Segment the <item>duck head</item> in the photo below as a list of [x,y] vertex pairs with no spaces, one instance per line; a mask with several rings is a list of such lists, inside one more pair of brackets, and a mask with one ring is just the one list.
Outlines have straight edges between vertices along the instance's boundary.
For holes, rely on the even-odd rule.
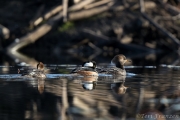
[[126,62],[132,62],[129,60],[127,60],[125,56],[121,54],[118,54],[120,55],[116,55],[111,61],[111,64],[114,65],[119,68],[124,69],[124,67],[123,67]]
[[97,66],[95,61],[86,61],[88,62],[84,62],[82,66],[85,67],[89,67],[95,69],[96,67]]
[[40,61],[37,65],[37,69],[40,70],[44,70],[44,64],[41,62]]

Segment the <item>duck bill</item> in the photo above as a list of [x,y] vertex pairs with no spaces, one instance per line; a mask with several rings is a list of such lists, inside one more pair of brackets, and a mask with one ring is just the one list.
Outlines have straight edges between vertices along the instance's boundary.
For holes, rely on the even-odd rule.
[[125,62],[131,63],[133,61],[129,60],[125,60],[123,64],[127,63]]
[[126,60],[126,62],[131,62],[129,63],[133,62],[130,60]]

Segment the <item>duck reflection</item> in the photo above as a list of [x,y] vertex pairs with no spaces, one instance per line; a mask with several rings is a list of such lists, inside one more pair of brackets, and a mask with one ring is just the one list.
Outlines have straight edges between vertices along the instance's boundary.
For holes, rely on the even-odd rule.
[[39,93],[42,94],[44,92],[45,80],[46,79],[39,78],[38,81],[38,87],[37,85]]
[[29,80],[25,83],[27,83],[29,87],[31,87],[35,90],[39,90],[37,91],[39,94],[43,94],[44,90],[45,86],[44,88],[45,84],[45,78],[34,78],[32,79],[28,79],[30,80],[26,79]]
[[129,87],[124,86],[125,81],[126,77],[126,76],[117,75],[113,75],[111,76],[99,76],[98,81],[99,82],[108,83],[109,84],[110,82],[110,87],[113,92],[119,95],[125,94],[126,93],[126,89]]
[[124,82],[118,82],[120,83],[115,83],[111,84],[111,88],[113,91],[114,92],[119,95],[125,94],[126,93],[126,89],[129,88],[124,86]]
[[98,76],[83,76],[82,81],[82,85],[83,89],[87,90],[91,90],[95,89],[95,88],[97,84],[97,82]]

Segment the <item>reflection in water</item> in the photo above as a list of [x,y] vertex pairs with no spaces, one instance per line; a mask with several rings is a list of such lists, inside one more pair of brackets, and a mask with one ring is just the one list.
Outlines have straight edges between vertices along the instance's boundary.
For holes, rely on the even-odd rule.
[[86,90],[91,90],[95,89],[97,82],[98,76],[83,76],[82,80],[82,84],[81,82],[83,88]]
[[38,78],[38,90],[41,95],[44,91],[44,88],[45,80],[41,78]]
[[[100,74],[97,78],[97,76],[79,76],[60,74],[53,75],[48,73],[47,78],[43,79],[31,78],[22,78],[17,74],[13,74],[7,79],[8,75],[0,75],[0,120],[21,120],[25,119],[27,120],[31,119],[36,120],[56,120],[63,119],[61,120],[76,119],[80,120],[103,119],[152,119],[150,118],[143,118],[142,114],[143,115],[155,116],[162,117],[162,115],[174,115],[175,119],[179,119],[180,118],[179,114],[180,110],[179,105],[180,92],[179,75],[179,70],[175,70],[170,68],[163,67],[151,68],[147,68],[143,67],[134,69],[130,68],[126,71],[133,73],[140,71],[136,76],[128,77],[122,76],[118,76],[106,75]],[[165,118],[161,118],[161,120],[165,120]],[[142,74],[139,77],[138,74]],[[57,76],[55,77],[49,77],[51,76]],[[132,89],[128,89],[129,86]]]
[[115,83],[111,84],[111,89],[116,93],[120,95],[123,94],[125,94],[126,90],[127,88],[129,88],[124,86],[124,82],[118,82],[120,83]]

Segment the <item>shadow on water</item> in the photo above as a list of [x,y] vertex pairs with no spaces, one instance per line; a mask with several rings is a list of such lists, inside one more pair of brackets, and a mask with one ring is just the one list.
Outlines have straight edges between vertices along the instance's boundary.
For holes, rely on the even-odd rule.
[[[28,78],[22,78],[20,74],[1,74],[0,77],[0,120],[5,120],[9,119],[18,120],[24,119],[47,120],[51,119],[56,120],[62,119],[63,120],[72,119],[76,120],[109,119],[154,119],[163,120],[172,118],[178,120],[180,111],[179,103],[180,95],[179,73],[180,67],[178,66],[168,66],[164,65],[160,66],[133,67],[129,66],[126,68],[127,72],[127,76],[114,76],[102,74],[98,76],[81,76],[66,74],[62,74],[63,69],[69,70],[76,66],[60,65],[54,68],[50,65],[51,70],[46,79]],[[52,74],[55,72],[60,74]]]

